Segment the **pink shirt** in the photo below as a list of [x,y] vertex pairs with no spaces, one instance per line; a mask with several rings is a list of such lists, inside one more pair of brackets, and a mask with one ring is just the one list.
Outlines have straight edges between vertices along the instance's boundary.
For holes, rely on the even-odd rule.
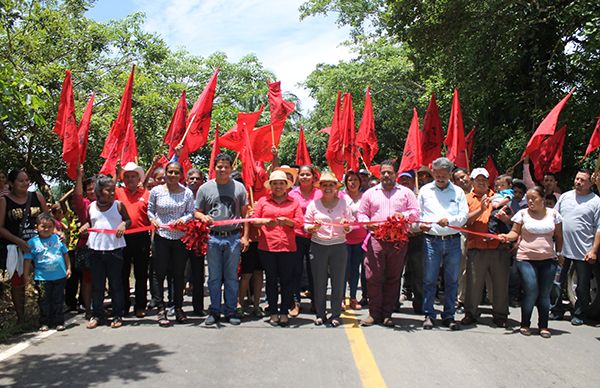
[[420,212],[418,202],[414,193],[409,189],[403,186],[396,184],[394,188],[388,191],[383,189],[382,185],[379,184],[367,190],[363,195],[358,212],[358,220],[362,222],[371,221],[383,221],[397,212],[401,212],[406,219],[410,222],[414,222],[418,221]]
[[521,224],[521,235],[516,256],[517,260],[544,260],[556,257],[555,245],[553,239],[556,224],[562,223],[562,218],[558,212],[554,209],[546,208],[546,213],[543,219],[533,219],[529,214],[528,209],[523,209],[516,213],[512,219],[513,223]]
[[[367,230],[362,227],[356,227],[346,235],[346,242],[352,245],[357,244],[361,244],[364,240],[367,234]],[[351,211],[354,219],[357,219],[358,210],[360,206],[362,200],[362,196],[355,202],[349,195],[345,194],[344,199]]]
[[[320,198],[322,195],[321,191],[315,188],[314,187],[312,191],[309,196],[305,196],[301,191],[299,186],[292,188],[292,190],[287,194],[292,198],[296,200],[299,204],[302,211],[303,217],[309,204],[313,200]],[[300,237],[311,238],[311,234],[307,233],[302,225],[299,227],[295,228],[295,234]]]
[[[339,199],[335,207],[331,209],[325,207],[320,199],[319,200],[311,201],[307,207],[304,219],[305,223],[305,228],[309,228],[313,226],[315,221],[340,223],[343,220],[353,223],[354,219],[351,210],[344,199]],[[346,233],[343,226],[322,225],[312,236],[311,240],[323,245],[333,245],[346,242]]]

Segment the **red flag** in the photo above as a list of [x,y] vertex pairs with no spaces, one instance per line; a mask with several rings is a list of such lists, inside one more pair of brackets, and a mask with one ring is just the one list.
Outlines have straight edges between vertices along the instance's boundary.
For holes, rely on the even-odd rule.
[[488,157],[484,167],[488,171],[489,175],[489,179],[488,179],[490,187],[494,187],[495,183],[495,179],[499,176],[499,173],[493,161],[492,157],[488,155]]
[[593,133],[591,137],[585,153],[584,158],[588,156],[591,152],[600,147],[600,117],[598,117],[598,121],[597,122]]
[[380,165],[381,164],[376,164],[378,165],[372,165],[369,170],[372,175],[373,175],[379,179],[381,178]]
[[346,93],[344,96],[344,102],[342,114],[342,120],[341,122],[343,134],[343,156],[346,163],[346,171],[350,170],[357,171],[359,166],[358,157],[356,146],[356,132],[354,118],[354,111],[352,105],[352,98],[350,93]]
[[299,166],[308,165],[312,165],[310,157],[306,143],[304,132],[302,125],[300,125],[300,130],[298,143],[297,147],[295,164]]
[[438,108],[436,101],[435,95],[433,92],[426,112],[423,125],[423,130],[421,134],[421,152],[423,161],[423,165],[430,165],[432,161],[441,156],[441,145],[444,139]]
[[465,152],[466,146],[464,131],[464,127],[460,105],[458,90],[455,88],[448,126],[448,130],[445,143],[448,147],[447,158],[454,162],[457,167],[469,168]]
[[187,120],[187,110],[186,93],[184,89],[179,100],[166,134],[163,143],[169,145],[169,149],[172,150],[177,147],[177,146],[183,137],[187,128],[186,124]]
[[70,179],[75,180],[77,176],[77,166],[79,162],[79,144],[78,129],[75,116],[75,108],[72,83],[71,72],[67,70],[63,84],[59,102],[57,118],[55,123],[54,132],[58,134],[63,143],[62,152],[62,157],[67,165],[67,174]]
[[571,96],[574,90],[573,89],[553,108],[540,124],[530,139],[521,158],[522,159],[529,155],[533,156],[533,153],[538,150],[544,140],[545,135],[546,136],[554,135],[559,116],[566,103]]
[[235,126],[220,137],[220,146],[237,152],[241,152],[245,143],[243,128],[247,128],[250,132],[255,126],[265,106],[261,106],[260,111],[247,113],[243,112],[238,112],[237,122]]
[[210,127],[214,97],[216,89],[217,79],[219,68],[217,67],[203,91],[192,108],[187,119],[186,128],[189,128],[185,141],[189,152],[194,152],[206,144]]
[[250,131],[250,137],[254,158],[256,162],[267,162],[273,160],[273,155],[271,151],[273,146],[278,147],[282,132],[284,128],[285,121],[280,121],[268,124]]
[[217,155],[221,153],[219,135],[218,127],[219,129],[218,123],[215,127],[215,133],[212,150],[211,153],[209,165],[209,179],[213,179],[216,177],[215,164],[215,160]]
[[166,168],[167,164],[169,163],[169,159],[163,154],[160,159],[156,162],[156,166],[159,167]]
[[370,167],[373,160],[378,151],[378,144],[375,129],[375,124],[370,92],[370,88],[368,87],[366,92],[364,108],[356,139],[356,145],[362,148],[364,161],[368,168]]
[[466,149],[469,166],[470,167],[472,161],[473,155],[474,143],[474,139],[476,130],[474,126],[469,133],[465,136]]
[[334,111],[326,153],[326,159],[330,168],[339,180],[343,178],[344,170],[343,140],[344,134],[341,125],[341,106],[340,104],[341,92],[338,91],[338,93]]
[[126,135],[123,143],[123,147],[121,155],[121,160],[122,166],[129,162],[135,162],[137,158],[138,154],[135,134],[133,124],[130,122],[129,126],[128,124]]
[[256,173],[255,175],[255,179],[254,183],[252,187],[253,199],[255,202],[262,197],[266,196],[269,192],[264,185],[265,182],[268,181],[269,176],[268,175],[264,165],[262,162],[256,162],[255,169]]
[[566,132],[566,125],[554,133],[555,134],[545,139],[537,150],[529,156],[534,164],[534,173],[535,179],[542,183],[545,172],[551,172],[555,173],[562,170],[562,159],[563,149]]
[[419,169],[422,165],[420,134],[418,116],[416,108],[413,108],[413,116],[409,130],[407,135],[403,154],[399,169],[399,173],[406,171]]
[[285,101],[283,99],[280,84],[280,80],[272,83],[268,81],[268,95],[270,110],[270,119],[272,123],[281,121],[285,121],[289,115],[295,110],[295,105],[293,102]]
[[80,154],[80,163],[84,163],[86,158],[88,142],[89,127],[90,125],[95,95],[93,92],[89,99],[78,129],[79,146]]
[[[249,132],[252,128],[247,124],[251,124],[252,116],[247,120],[242,116],[242,120],[238,119],[239,126],[238,129],[242,135],[243,147],[240,153],[240,160],[242,163],[242,178],[248,190],[251,190],[255,183],[256,177],[256,162],[253,155]],[[253,114],[248,114],[238,113],[238,118],[242,115],[251,115]]]
[[122,157],[127,137],[127,159],[134,153],[137,157],[137,148],[135,145],[135,137],[133,134],[133,145],[131,137],[133,133],[133,125],[131,113],[132,93],[134,77],[135,65],[133,65],[126,85],[123,94],[119,111],[117,117],[113,123],[110,131],[106,139],[101,156],[106,159],[100,171],[101,174],[115,175],[117,160],[121,159],[121,164],[123,165],[130,161],[134,161],[134,159],[126,160]]

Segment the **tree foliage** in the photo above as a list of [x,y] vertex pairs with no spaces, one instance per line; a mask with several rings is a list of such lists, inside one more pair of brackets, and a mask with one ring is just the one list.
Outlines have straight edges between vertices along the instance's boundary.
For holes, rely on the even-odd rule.
[[[414,87],[414,92],[421,95],[421,100],[432,91],[448,96],[454,87],[459,88],[467,131],[470,126],[477,127],[475,163],[483,163],[488,154],[492,154],[500,166],[505,168],[515,163],[527,140],[543,117],[574,85],[577,89],[560,119],[568,125],[564,164],[566,172],[571,172],[575,161],[582,156],[599,112],[600,94],[600,2],[580,0],[549,1],[465,0],[422,1],[416,0],[312,0],[304,3],[300,10],[303,17],[323,13],[335,13],[338,17],[338,23],[351,26],[353,42],[361,48],[366,42],[381,41],[383,37],[409,47],[406,51],[414,69],[414,81],[423,88]],[[344,64],[340,64],[339,72],[343,73]]]

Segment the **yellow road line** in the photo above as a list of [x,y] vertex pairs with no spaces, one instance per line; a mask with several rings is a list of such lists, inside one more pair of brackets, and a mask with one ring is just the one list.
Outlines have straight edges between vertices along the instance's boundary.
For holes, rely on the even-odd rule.
[[344,330],[348,339],[356,366],[360,376],[363,386],[367,388],[378,387],[386,387],[386,384],[369,347],[363,332],[355,316],[343,313],[342,318]]

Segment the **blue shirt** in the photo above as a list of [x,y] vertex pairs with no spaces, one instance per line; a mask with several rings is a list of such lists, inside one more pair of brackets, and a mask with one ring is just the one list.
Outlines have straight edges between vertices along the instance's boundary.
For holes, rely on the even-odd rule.
[[442,227],[436,223],[441,219],[446,218],[451,226],[461,227],[466,223],[469,210],[464,191],[449,182],[447,187],[443,189],[439,188],[434,181],[421,187],[418,198],[421,214],[421,221],[432,222],[430,230],[424,233],[439,236],[444,236],[459,233],[454,229],[446,227]]
[[66,278],[66,264],[64,259],[64,255],[68,250],[64,243],[59,239],[58,235],[54,234],[48,238],[43,239],[36,235],[27,242],[30,248],[30,252],[24,254],[24,260],[32,260],[34,267],[34,280],[51,281]]

